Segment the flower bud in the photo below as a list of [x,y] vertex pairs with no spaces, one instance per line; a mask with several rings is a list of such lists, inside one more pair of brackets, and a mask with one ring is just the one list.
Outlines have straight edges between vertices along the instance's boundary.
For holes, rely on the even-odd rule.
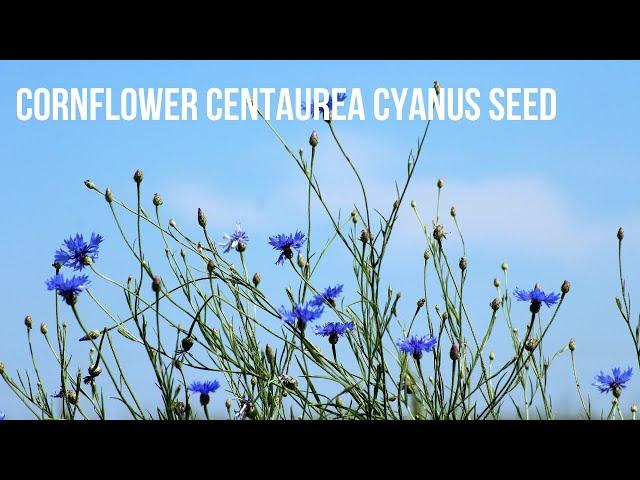
[[396,210],[398,209],[400,205],[400,202],[397,198],[393,203],[393,209]]
[[635,414],[636,412],[637,414],[638,408],[636,404],[632,404],[630,408],[631,412]]
[[450,210],[450,213],[451,217],[455,218],[456,216],[456,207],[454,206],[452,206]]
[[225,402],[225,407],[229,412],[232,406],[232,401],[231,399],[227,399]]
[[493,283],[494,287],[496,287],[496,288],[500,287],[500,283],[501,284],[499,279],[498,278],[494,278]]
[[501,300],[500,299],[496,297],[490,303],[490,305],[493,311],[495,312],[499,309],[501,304]]
[[93,340],[97,339],[100,335],[100,331],[96,330],[92,330],[79,339],[79,341],[86,341]]
[[452,344],[449,354],[451,360],[454,361],[458,360],[461,357],[458,345],[454,344]]
[[437,96],[441,95],[440,94],[441,88],[440,82],[436,80],[433,85]]
[[5,367],[4,363],[0,362],[0,375],[4,374],[5,370]]
[[298,253],[297,258],[297,263],[299,267],[299,268],[303,269],[307,266],[307,262],[305,258],[302,254],[303,253]]
[[353,210],[350,215],[351,215],[351,219],[354,224],[356,224],[358,221],[357,211]]
[[438,178],[437,185],[438,189],[442,189],[444,184],[444,180],[441,178],[439,180]]
[[449,319],[449,315],[447,311],[444,311],[441,316],[441,317],[443,321],[447,321]]
[[26,315],[24,319],[24,323],[26,327],[30,330],[32,327],[32,318],[30,315]]
[[576,343],[574,339],[573,338],[569,340],[568,347],[571,352],[575,351],[576,347]]
[[152,282],[152,291],[158,294],[161,290],[162,278],[158,275],[157,275],[153,277]]
[[82,263],[86,266],[91,266],[93,263],[93,259],[88,255],[87,255],[83,258]]
[[258,382],[256,377],[254,376],[252,377],[251,378],[251,382],[252,386],[256,387]]
[[261,280],[261,276],[260,273],[256,272],[253,276],[252,281],[255,287],[256,287],[260,284]]
[[528,339],[525,343],[525,350],[532,352],[534,351],[538,344],[538,339],[537,339],[533,337]]
[[369,230],[365,228],[365,229],[362,230],[360,237],[360,241],[363,243],[369,243],[371,239],[371,236]]
[[624,237],[624,231],[622,227],[620,227],[617,232],[617,237],[619,241],[622,241]]
[[507,271],[509,267],[507,263],[505,262],[504,261],[501,265],[501,269],[506,272]]
[[461,257],[459,263],[459,269],[460,267],[461,271],[465,271],[468,265],[468,261],[467,261],[466,257]]
[[84,181],[85,186],[89,189],[91,190],[95,190],[96,188],[95,184],[90,180],[88,179]]
[[186,256],[186,251],[183,249],[181,249],[180,252],[181,257],[184,259]]
[[211,259],[207,261],[207,272],[210,274],[212,274],[214,270],[215,266],[215,262]]
[[174,367],[179,371],[182,371],[183,363],[182,361],[177,358],[176,358],[173,363]]
[[192,347],[194,343],[194,339],[190,336],[186,336],[188,337],[183,338],[181,342],[182,348],[184,352],[188,352]]
[[415,200],[411,200],[411,204],[410,202],[411,207],[415,209],[417,205],[416,201]]
[[143,174],[142,170],[138,169],[134,172],[133,178],[135,182],[135,183],[140,184],[143,180]]
[[207,223],[207,221],[206,217],[201,209],[202,208],[198,208],[197,216],[199,225],[203,228],[205,228]]
[[76,392],[72,389],[68,389],[70,390],[67,390],[66,397],[67,400],[70,404],[75,405],[77,402],[77,396]]
[[425,304],[426,303],[426,299],[424,298],[420,298],[417,302],[417,307],[418,309],[422,308]]
[[107,187],[104,194],[105,199],[107,202],[108,203],[112,203],[113,199],[113,195],[111,189]]
[[570,290],[570,288],[571,286],[569,281],[565,280],[564,281],[561,286],[561,292],[566,295]]
[[276,359],[275,354],[272,348],[268,343],[265,348],[265,354],[270,364],[274,364]]
[[489,355],[489,357],[490,361],[496,360],[495,359],[495,354],[492,350]]
[[428,249],[425,249],[424,254],[423,252],[423,257],[425,261],[428,261],[431,255]]
[[319,141],[319,137],[317,132],[314,130],[313,130],[310,136],[309,141],[310,146],[314,147],[314,148],[318,145]]
[[161,197],[158,193],[155,193],[153,197],[153,205],[157,207],[163,204],[163,201]]
[[43,335],[47,335],[48,331],[48,326],[44,323],[42,323],[40,327],[40,331]]
[[170,219],[169,222],[170,227],[177,228],[177,224],[175,220],[174,219]]

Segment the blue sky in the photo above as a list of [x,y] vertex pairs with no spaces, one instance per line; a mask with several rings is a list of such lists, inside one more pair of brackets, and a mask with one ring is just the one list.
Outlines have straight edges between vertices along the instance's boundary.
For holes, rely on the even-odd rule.
[[[0,194],[4,235],[0,235],[0,247],[4,255],[0,288],[5,296],[0,339],[0,358],[12,374],[29,360],[22,318],[29,312],[36,322],[54,323],[51,294],[44,287],[54,252],[69,234],[99,232],[106,236],[99,263],[107,273],[122,279],[135,270],[102,199],[83,188],[82,181],[88,177],[102,187],[110,186],[118,197],[133,204],[135,191],[131,177],[136,168],[144,169],[147,206],[156,191],[164,197],[165,220],[172,217],[188,231],[196,233],[195,211],[202,206],[219,238],[241,220],[251,238],[249,267],[265,276],[265,288],[283,304],[283,287],[296,280],[286,270],[273,267],[273,254],[266,242],[268,235],[304,226],[304,179],[264,122],[209,122],[202,116],[198,122],[19,122],[14,111],[17,88],[105,86],[110,88],[187,86],[199,89],[201,96],[210,86],[360,87],[365,95],[378,87],[430,87],[435,79],[445,87],[478,87],[483,93],[494,87],[553,87],[558,95],[557,118],[550,122],[492,122],[488,120],[434,123],[408,197],[416,200],[423,216],[429,223],[435,209],[435,180],[445,178],[442,202],[447,230],[454,230],[446,213],[455,203],[469,254],[468,303],[481,325],[488,320],[487,305],[494,295],[492,281],[504,260],[510,264],[510,286],[530,286],[537,281],[547,290],[557,290],[564,279],[572,281],[572,292],[547,342],[547,351],[576,338],[579,377],[594,406],[606,408],[609,402],[589,385],[599,369],[636,364],[632,345],[612,300],[618,291],[615,232],[620,225],[625,227],[626,266],[632,297],[639,282],[640,221],[637,211],[640,145],[636,122],[640,104],[640,64],[636,62],[487,62],[475,61],[403,62],[303,61],[128,62],[0,62],[0,156],[4,179]],[[420,121],[366,121],[337,123],[337,132],[360,170],[376,206],[388,210],[393,199],[394,179],[403,179],[407,155],[424,127]],[[308,135],[315,127],[320,135],[317,175],[331,206],[348,214],[358,197],[357,187],[322,122],[282,122],[275,125],[291,146],[308,148]],[[424,248],[420,230],[407,202],[388,256],[385,281],[403,293],[405,315],[411,312],[419,295],[420,259]],[[551,385],[557,407],[577,411],[579,404],[571,378],[569,356],[562,357],[552,371]],[[345,282],[347,299],[355,293],[349,286],[350,263],[336,247],[319,273],[319,282]],[[12,419],[26,414],[3,383],[0,387],[0,407]],[[96,281],[93,290],[115,308],[123,308],[121,294]],[[626,411],[640,393],[636,378],[623,398]],[[131,362],[132,376],[143,378],[150,373]],[[96,328],[105,322],[86,305]],[[86,343],[77,348],[77,359],[86,358]],[[41,355],[46,354],[39,334],[34,335]],[[494,348],[499,359],[506,346],[497,342]],[[327,223],[319,222],[318,233],[329,232]],[[81,335],[69,316],[73,337]],[[155,392],[149,391],[149,403],[154,404]],[[45,388],[56,391],[55,380]]]

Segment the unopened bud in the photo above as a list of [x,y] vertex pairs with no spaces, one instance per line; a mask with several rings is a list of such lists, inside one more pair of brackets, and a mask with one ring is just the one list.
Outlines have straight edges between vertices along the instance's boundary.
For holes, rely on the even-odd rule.
[[496,288],[500,287],[500,283],[501,284],[499,279],[498,278],[494,278],[493,283],[494,287],[496,287]]
[[459,348],[458,345],[454,344],[452,344],[449,354],[451,360],[455,361],[459,359],[461,355],[460,354]]
[[48,326],[44,323],[42,323],[40,327],[40,331],[43,335],[47,335],[48,331]]
[[212,274],[214,270],[215,266],[215,262],[211,259],[207,262],[207,270],[209,274]]
[[307,266],[307,262],[305,258],[302,254],[303,253],[298,253],[297,258],[297,263],[299,267],[299,268],[303,269]]
[[199,225],[203,228],[205,228],[207,223],[207,221],[206,217],[201,209],[202,208],[198,208],[197,217]]
[[183,338],[181,342],[182,348],[184,352],[188,352],[192,347],[194,343],[194,339],[190,336],[186,336],[188,337]]
[[624,237],[624,231],[622,227],[620,227],[617,232],[617,237],[619,241],[622,241]]
[[85,186],[89,189],[91,190],[95,190],[96,188],[95,184],[90,180],[88,179],[84,181]]
[[450,214],[454,219],[456,216],[456,207],[454,206],[452,206],[450,210]]
[[170,227],[177,228],[177,224],[175,220],[174,219],[170,219],[169,222]]
[[32,328],[32,318],[30,315],[26,315],[24,319],[24,323],[27,328],[30,329]]
[[496,360],[495,359],[495,354],[492,350],[489,355],[489,357],[490,361]]
[[568,347],[571,352],[575,351],[576,347],[576,343],[574,339],[573,338],[569,340]]
[[420,298],[417,302],[417,307],[418,309],[423,307],[425,305],[426,301],[426,299],[424,298]]
[[426,249],[423,254],[423,257],[425,261],[428,261],[431,255],[428,249]]
[[638,408],[636,404],[632,404],[630,408],[631,412],[635,414],[636,412],[637,414]]
[[232,405],[232,401],[231,399],[227,399],[225,402],[225,406],[228,411],[231,409]]
[[274,364],[275,362],[275,356],[274,352],[272,348],[268,343],[265,348],[265,354],[270,364]]
[[416,201],[415,200],[411,200],[411,204],[410,202],[411,207],[415,209],[417,205]]
[[260,273],[256,272],[253,276],[252,280],[255,287],[256,287],[260,284],[261,280],[261,276]]
[[505,262],[504,261],[501,265],[501,269],[506,272],[507,271],[509,267],[507,263]]
[[155,193],[153,197],[153,205],[157,207],[163,204],[163,201],[161,197],[158,193]]
[[363,243],[369,243],[371,239],[371,236],[369,230],[365,228],[365,229],[362,230],[360,237],[360,241]]
[[312,147],[316,147],[317,146],[319,142],[319,138],[318,134],[314,129],[311,134],[309,139],[309,143]]
[[447,311],[444,311],[441,316],[443,321],[445,321],[449,319],[449,315]]
[[91,266],[93,263],[93,259],[88,255],[87,255],[83,258],[82,263],[86,266]]
[[459,268],[463,271],[465,271],[468,265],[468,261],[467,261],[466,257],[461,257],[459,263]]
[[107,187],[104,194],[105,199],[108,203],[112,203],[113,199],[113,195],[111,189]]
[[571,286],[569,281],[565,280],[564,281],[561,286],[561,292],[566,295],[570,290],[570,288]]
[[439,96],[441,90],[441,86],[439,81],[435,80],[433,85],[437,96]]
[[500,299],[496,297],[490,303],[490,305],[493,311],[496,312],[500,307],[501,303]]
[[444,180],[441,178],[439,180],[438,178],[437,185],[438,189],[442,189],[444,184]]
[[160,276],[157,275],[153,277],[152,282],[152,291],[156,293],[160,293],[161,289],[162,280]]
[[142,170],[138,169],[139,170],[136,170],[133,176],[134,181],[138,184],[140,184],[143,180],[143,174]]
[[351,213],[351,219],[354,224],[356,224],[358,221],[357,213],[354,209]]
[[527,351],[532,352],[534,351],[538,344],[538,339],[534,338],[529,338],[525,343],[525,348]]
[[92,330],[79,339],[79,341],[86,341],[93,340],[97,339],[100,335],[100,332],[97,330]]

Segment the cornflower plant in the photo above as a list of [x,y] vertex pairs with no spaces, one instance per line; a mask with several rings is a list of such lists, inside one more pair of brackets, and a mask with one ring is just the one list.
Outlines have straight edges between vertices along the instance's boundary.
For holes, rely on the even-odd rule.
[[[267,119],[260,115],[306,180],[307,223],[262,239],[247,233],[240,224],[218,244],[202,209],[193,213],[199,229],[198,237],[189,236],[174,220],[163,218],[163,199],[156,192],[149,212],[143,205],[143,171],[135,171],[136,203],[132,206],[119,199],[114,192],[86,179],[86,189],[102,198],[114,220],[115,228],[136,266],[126,279],[117,279],[99,259],[99,251],[114,241],[96,233],[71,236],[54,255],[53,274],[45,283],[55,305],[55,339],[44,322],[39,329],[57,367],[56,377],[43,377],[32,346],[33,318],[24,319],[34,375],[18,372],[15,379],[1,363],[1,377],[34,416],[41,419],[108,418],[105,394],[123,405],[131,419],[216,419],[214,405],[225,406],[228,419],[497,419],[506,414],[520,418],[554,419],[553,403],[547,388],[550,367],[566,350],[570,351],[574,377],[585,416],[591,418],[591,407],[585,402],[575,369],[575,340],[547,354],[547,334],[570,290],[569,281],[561,282],[558,293],[542,291],[541,285],[510,291],[507,264],[502,264],[502,279],[495,278],[496,298],[487,300],[485,311],[471,312],[465,303],[468,257],[455,206],[449,211],[457,236],[446,231],[439,207],[444,180],[437,181],[437,199],[432,218],[427,222],[414,201],[409,203],[424,238],[424,253],[420,254],[422,295],[409,317],[399,315],[401,298],[382,278],[389,245],[411,182],[422,157],[431,122],[427,121],[414,149],[407,156],[405,176],[396,186],[395,199],[387,212],[372,208],[362,176],[336,133],[329,106],[321,111],[329,135],[357,181],[360,197],[346,220],[329,207],[314,171],[321,136],[314,130],[309,137],[310,157],[293,150]],[[250,268],[251,245],[261,241],[275,249],[272,269],[287,269],[297,286],[282,288],[288,304],[272,301],[261,288],[262,276]],[[161,400],[153,412],[143,406],[120,353],[123,348],[139,350],[148,365]],[[334,285],[318,285],[314,274],[334,243],[351,257],[353,278]],[[614,369],[612,375],[598,374],[597,389],[619,398],[633,371]],[[100,300],[91,288],[98,281],[122,293],[125,314],[120,314]],[[630,306],[620,263],[622,299],[616,302],[631,331],[640,365],[639,325],[632,331]],[[488,345],[497,328],[506,330],[512,350],[500,364]],[[317,243],[313,229],[312,205],[317,203],[331,225],[330,237]],[[80,363],[70,353],[75,337],[89,347],[89,361]],[[447,253],[449,244],[458,240],[464,255],[456,261]],[[92,302],[102,316],[85,319],[84,306]],[[133,232],[125,228],[126,220],[133,219]],[[516,320],[529,318],[523,329]],[[161,252],[164,264],[152,259]],[[489,320],[483,329],[477,317]],[[622,416],[617,408],[608,417]],[[345,346],[338,356],[337,343]],[[72,317],[72,326],[61,318]]]

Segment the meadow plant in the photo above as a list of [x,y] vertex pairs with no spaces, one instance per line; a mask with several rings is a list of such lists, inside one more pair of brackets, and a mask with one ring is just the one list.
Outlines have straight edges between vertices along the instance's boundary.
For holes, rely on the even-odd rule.
[[[263,119],[306,180],[307,225],[290,225],[290,232],[276,232],[267,239],[248,234],[240,224],[218,244],[202,209],[193,214],[201,233],[193,239],[174,221],[163,218],[163,199],[156,192],[149,211],[143,204],[144,172],[135,171],[136,205],[128,205],[112,191],[86,179],[87,190],[101,197],[113,217],[115,228],[135,262],[135,270],[125,280],[110,277],[108,265],[100,264],[99,251],[115,240],[96,233],[70,236],[53,256],[53,275],[45,282],[52,295],[55,319],[52,333],[44,322],[39,329],[58,371],[54,378],[42,375],[33,348],[33,318],[24,319],[33,371],[11,373],[0,363],[1,378],[37,419],[108,418],[109,398],[123,404],[131,419],[212,419],[215,405],[231,419],[496,419],[506,417],[551,419],[556,418],[547,385],[551,367],[568,350],[583,418],[594,418],[575,369],[576,342],[571,340],[558,350],[547,352],[547,337],[571,288],[569,281],[558,282],[558,292],[546,292],[532,279],[533,288],[509,290],[509,264],[501,264],[502,277],[493,279],[495,298],[487,298],[485,311],[471,312],[464,301],[469,261],[455,206],[449,212],[456,233],[445,230],[439,204],[445,180],[437,180],[437,200],[430,218],[426,219],[413,200],[405,210],[407,190],[423,155],[431,121],[427,122],[415,147],[407,156],[405,177],[396,185],[395,200],[387,212],[371,209],[367,189],[357,167],[340,142],[330,111],[322,110],[328,138],[335,143],[359,185],[360,198],[347,219],[329,208],[313,169],[321,145],[320,134],[314,130],[309,137],[310,156],[293,150],[268,120]],[[424,253],[417,254],[422,266],[422,277],[408,280],[422,285],[422,294],[407,318],[398,313],[402,296],[386,283],[382,274],[390,243],[400,212],[412,212],[424,238]],[[287,269],[296,287],[281,287],[288,304],[279,306],[261,290],[262,275],[251,270],[251,246],[261,241],[275,249],[273,269]],[[143,407],[118,350],[134,346],[147,363],[161,400],[153,412]],[[319,285],[314,274],[334,243],[351,257],[353,277],[335,285]],[[595,379],[598,391],[612,395],[613,407],[607,418],[622,418],[618,401],[633,371],[614,368],[611,376],[601,372]],[[632,326],[630,301],[622,274],[622,228],[618,233],[622,296],[615,301],[632,337],[640,366],[640,320]],[[117,314],[94,294],[90,286],[100,281],[122,292],[126,314]],[[314,236],[311,204],[318,204],[332,226],[332,234],[320,242]],[[508,336],[511,350],[498,356],[487,347],[498,329]],[[74,340],[89,349],[89,363],[71,356]],[[82,309],[87,302],[95,303],[103,317],[86,320]],[[447,252],[452,241],[462,246],[463,257],[453,259]],[[151,258],[162,251],[166,264],[160,269]],[[133,232],[125,229],[125,216],[133,220]],[[69,312],[74,322],[71,326],[62,320]],[[473,317],[488,319],[483,329]],[[143,230],[155,232],[155,238],[143,237]],[[516,319],[528,318],[524,330]],[[171,274],[159,276],[163,268]]]

